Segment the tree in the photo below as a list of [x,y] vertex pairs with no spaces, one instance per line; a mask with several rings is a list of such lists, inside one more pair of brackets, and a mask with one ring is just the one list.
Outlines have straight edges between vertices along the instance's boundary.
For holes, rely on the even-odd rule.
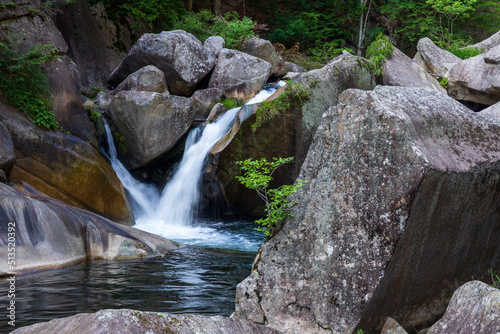
[[359,0],[360,2],[360,8],[359,29],[359,33],[357,51],[357,55],[361,57],[362,49],[362,45],[364,41],[368,24],[368,19],[371,7],[372,1],[373,0]]
[[[467,12],[474,10],[473,4],[478,0],[427,0],[427,3],[429,3],[439,16],[439,20],[441,31],[441,35],[442,41],[450,45],[453,37],[453,30],[454,22],[459,18],[466,18],[470,15]],[[442,20],[444,16],[447,20],[447,28],[443,30],[443,25]]]

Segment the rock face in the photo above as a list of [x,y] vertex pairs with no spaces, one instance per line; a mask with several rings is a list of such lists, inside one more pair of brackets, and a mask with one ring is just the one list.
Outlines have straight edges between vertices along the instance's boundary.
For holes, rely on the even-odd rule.
[[175,95],[180,95],[189,96],[195,87],[210,71],[214,67],[215,61],[215,56],[202,46],[201,42],[192,35],[184,31],[178,30],[173,31],[165,31],[158,34],[145,34],[136,42],[123,61],[111,74],[108,79],[108,83],[115,87],[129,75],[141,68],[148,65],[154,65],[164,72],[170,92]]
[[430,73],[435,79],[440,80],[445,77],[447,77],[447,72],[456,64],[462,60],[451,53],[440,48],[432,42],[432,40],[428,38],[424,38],[420,39],[417,45],[418,55],[414,56],[417,58],[421,57],[425,63],[423,67],[425,69],[429,69]]
[[462,334],[471,333],[496,333],[500,332],[500,290],[479,281],[471,281],[459,288],[454,294],[443,317],[427,331],[427,334],[450,333]]
[[301,66],[298,65],[290,62],[285,62],[286,73],[287,72],[307,72],[307,70]]
[[489,64],[498,65],[500,64],[500,45],[497,46],[484,53],[484,61]]
[[271,66],[268,62],[242,52],[228,49],[222,49],[219,54],[214,71],[209,83],[209,88],[215,87],[221,89],[225,95],[245,102],[251,99],[263,86],[267,80],[271,72]]
[[223,38],[219,36],[209,36],[205,41],[203,45],[206,50],[211,54],[212,54],[217,57],[220,52],[224,47],[225,46],[225,42]]
[[499,31],[485,40],[470,46],[468,47],[470,48],[474,48],[487,51],[491,49],[496,46],[500,45],[500,31]]
[[492,118],[496,118],[500,119],[500,102],[499,102],[485,109],[479,113],[479,115],[484,116],[490,117]]
[[[477,56],[463,60],[450,69],[448,79],[448,91],[450,96],[458,100],[465,100],[490,105],[500,101],[500,64],[488,63],[485,58],[486,54],[482,54]],[[500,57],[500,48],[493,48],[492,51],[495,50],[495,54],[491,53],[486,53],[490,59],[496,55]]]
[[14,145],[11,137],[9,132],[1,122],[0,125],[0,169],[3,173],[2,178],[5,180],[9,176],[15,161]]
[[407,332],[393,319],[392,318],[388,318],[383,327],[381,331],[381,334],[407,334]]
[[0,20],[6,20],[23,16],[29,15],[32,10],[40,10],[41,0],[13,0],[8,3],[4,4],[6,5],[0,9]]
[[217,88],[210,88],[206,89],[200,90],[195,91],[191,97],[193,104],[195,112],[195,118],[198,120],[205,121],[209,115],[212,108],[217,103],[221,101],[222,97],[222,91]]
[[444,94],[446,94],[446,90],[440,86],[439,82],[429,74],[419,65],[399,50],[396,47],[392,56],[387,59],[383,66],[383,84],[391,86],[412,87],[420,87],[429,88]]
[[242,51],[249,54],[264,60],[272,65],[271,74],[276,77],[279,77],[286,73],[286,65],[280,55],[278,55],[274,47],[270,41],[255,37],[252,37],[243,43],[242,47]]
[[114,95],[121,91],[142,91],[164,93],[168,94],[168,86],[165,77],[164,73],[156,67],[152,65],[148,65],[131,74],[113,91]]
[[117,310],[102,310],[92,314],[80,314],[70,317],[58,319],[21,328],[11,332],[17,334],[25,334],[34,333],[38,334],[61,333],[98,334],[118,333],[125,334],[147,333],[156,334],[170,333],[183,334],[195,334],[199,333],[210,334],[281,334],[277,330],[238,319],[219,316],[206,316],[190,314],[174,314],[138,311],[125,309]]
[[[87,259],[115,259],[157,256],[178,247],[178,245],[161,237],[126,226],[115,223],[95,214],[68,205],[48,197],[26,184],[18,184],[12,188],[4,184],[0,184],[0,217],[2,232],[7,235],[8,222],[16,229],[17,243],[16,271],[20,272],[61,267]],[[3,236],[0,240],[0,256],[7,259],[7,238]],[[0,265],[0,276],[5,276],[10,270],[6,261]]]
[[128,224],[132,224],[133,220],[124,190],[114,171],[94,147],[77,137],[59,132],[46,131],[39,128],[21,114],[11,108],[0,100],[0,120],[9,131],[14,143],[17,158],[11,174],[11,179],[26,182],[48,195],[74,206],[97,213],[111,220]]
[[[280,168],[273,174],[274,180],[272,187],[293,183],[297,177],[317,128],[321,122],[323,113],[331,106],[336,104],[340,93],[349,88],[356,88],[368,90],[375,88],[374,77],[370,62],[363,58],[348,54],[344,54],[333,60],[322,69],[311,71],[298,77],[291,86],[284,89],[287,95],[280,98],[284,100],[282,105],[289,105],[282,109],[268,121],[256,128],[252,128],[252,124],[256,122],[256,115],[250,116],[241,126],[230,143],[219,155],[217,171],[217,177],[231,206],[240,212],[251,215],[262,215],[263,202],[254,191],[245,188],[236,180],[235,175],[241,175],[241,171],[235,162],[249,158],[259,159],[263,157],[270,159],[274,157],[294,157],[294,162]],[[280,94],[282,90],[278,90],[275,94]],[[256,111],[252,110],[250,115]]]
[[188,98],[151,92],[133,91],[122,91],[115,96],[110,104],[108,113],[117,130],[125,139],[125,144],[132,168],[143,167],[170,149],[182,135],[186,133],[193,122],[194,116],[193,101]]
[[309,181],[294,198],[298,203],[293,212],[295,216],[286,220],[278,233],[261,247],[250,276],[238,285],[235,316],[277,328],[286,333],[317,333],[344,332],[349,329],[380,330],[389,315],[405,328],[412,328],[442,314],[453,290],[448,286],[469,280],[471,276],[487,278],[489,269],[500,270],[494,259],[500,251],[499,175],[500,171],[500,121],[479,117],[455,100],[429,89],[380,86],[373,91],[348,90],[340,95],[338,105],[327,112],[301,169],[300,179]]

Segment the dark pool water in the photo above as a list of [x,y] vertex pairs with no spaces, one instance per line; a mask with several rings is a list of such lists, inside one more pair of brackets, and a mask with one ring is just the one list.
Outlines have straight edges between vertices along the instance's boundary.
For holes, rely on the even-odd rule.
[[[204,223],[202,239],[210,240],[210,247],[204,246],[202,241],[193,237],[193,242],[197,246],[187,246],[173,251],[163,258],[156,258],[115,261],[89,261],[66,268],[16,276],[16,328],[53,319],[110,308],[127,308],[148,311],[229,316],[234,310],[235,286],[249,275],[252,263],[259,245],[263,240],[262,236],[253,231],[253,224],[246,222],[233,223],[227,224],[218,223],[208,227]],[[0,282],[0,306],[0,333],[7,333],[14,329],[7,324],[7,282],[3,278]],[[215,236],[227,236],[219,239],[225,243],[218,247],[214,241],[215,237],[211,239],[206,235],[211,227]],[[241,243],[242,239],[247,240],[247,246],[242,250]],[[239,241],[233,245],[226,242],[233,239]]]

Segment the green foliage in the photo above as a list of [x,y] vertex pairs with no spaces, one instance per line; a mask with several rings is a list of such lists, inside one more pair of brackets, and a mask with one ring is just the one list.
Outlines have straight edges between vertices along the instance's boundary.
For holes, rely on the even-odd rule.
[[481,54],[484,53],[484,49],[480,49],[476,48],[468,47],[467,46],[469,43],[461,41],[462,40],[456,40],[458,41],[453,41],[450,46],[446,48],[449,52],[453,53],[453,54],[461,59],[465,59],[473,57]]
[[50,93],[48,84],[48,80],[40,65],[54,59],[56,48],[52,45],[44,45],[38,44],[30,48],[25,52],[18,51],[18,41],[13,41],[9,40],[7,44],[0,42],[0,94],[4,96],[8,102],[18,110],[25,113],[30,116],[35,124],[50,129],[57,130],[61,129],[54,117],[53,111],[50,110],[50,103],[48,97]]
[[94,110],[90,113],[89,118],[95,125],[97,121],[102,115],[102,114],[95,110]]
[[492,284],[495,288],[500,289],[500,273],[494,273],[492,269],[491,268],[490,273],[492,280],[493,283]]
[[449,78],[445,77],[440,80],[440,84],[443,88],[447,89],[448,87],[448,79]]
[[237,99],[231,97],[227,97],[227,98],[221,101],[220,103],[224,105],[228,110],[239,107],[243,106],[243,102]]
[[236,12],[229,12],[221,16],[215,17],[209,10],[203,10],[197,13],[189,12],[174,24],[174,29],[184,30],[194,35],[202,41],[211,36],[220,36],[226,41],[226,48],[239,49],[244,41],[254,36],[253,29],[256,24],[250,18],[246,17],[240,18]]
[[392,56],[394,50],[394,46],[390,42],[387,36],[382,35],[384,34],[379,34],[376,39],[367,49],[366,53],[366,57],[370,59],[374,63],[377,75],[380,76],[382,75],[382,66],[388,57]]
[[0,11],[7,9],[8,10],[13,10],[17,9],[17,4],[13,2],[8,2],[10,3],[0,3]]
[[317,41],[314,47],[307,51],[310,55],[311,60],[316,61],[323,65],[327,63],[339,55],[344,51],[351,52],[349,53],[354,53],[354,50],[347,48],[341,47],[344,41],[338,39],[331,41],[327,42]]
[[297,180],[295,185],[283,185],[275,189],[269,189],[269,183],[273,180],[272,175],[276,169],[284,164],[292,161],[293,157],[287,158],[275,158],[271,161],[268,161],[264,158],[257,160],[249,159],[236,162],[243,171],[244,176],[235,176],[246,188],[255,190],[261,199],[265,202],[266,208],[266,217],[255,221],[255,222],[262,226],[255,229],[262,232],[268,237],[272,236],[280,222],[288,216],[293,216],[289,209],[297,202],[290,200],[290,196],[303,186],[305,182],[301,180]]

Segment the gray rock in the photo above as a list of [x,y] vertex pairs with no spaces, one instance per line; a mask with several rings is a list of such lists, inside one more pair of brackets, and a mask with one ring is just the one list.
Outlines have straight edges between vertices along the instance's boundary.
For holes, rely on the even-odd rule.
[[484,53],[484,61],[489,64],[498,65],[500,64],[500,45],[497,46]]
[[209,88],[215,87],[221,89],[226,96],[230,96],[244,102],[250,100],[258,91],[262,89],[270,74],[272,65],[261,59],[239,51],[227,49],[222,49],[217,60],[215,68],[209,83]]
[[176,143],[179,138],[189,130],[194,118],[194,110],[192,100],[188,98],[151,92],[131,91],[122,91],[115,96],[109,106],[108,114],[117,130],[125,139],[125,145],[130,156],[131,164],[133,168],[144,166],[168,151]]
[[487,51],[499,45],[500,45],[500,31],[487,38],[487,39],[473,45],[466,47],[467,48],[475,48],[481,50]]
[[142,333],[159,334],[167,333],[186,334],[281,334],[277,330],[238,319],[219,316],[207,316],[192,314],[174,314],[138,311],[125,309],[117,310],[103,310],[90,314],[79,314],[74,316],[37,324],[15,330],[13,334],[37,334],[68,333],[91,334],[107,334],[111,333],[130,334]]
[[164,94],[169,95],[168,88],[164,73],[156,67],[152,65],[149,65],[142,68],[131,74],[119,85],[113,90],[113,95],[115,95],[121,91],[142,91],[163,93]]
[[123,61],[111,74],[108,79],[108,83],[112,86],[116,86],[129,75],[143,67],[149,65],[154,65],[164,72],[168,85],[169,91],[175,95],[182,95],[186,96],[190,95],[195,86],[211,71],[215,63],[215,56],[202,46],[201,42],[197,39],[193,35],[181,30],[165,31],[158,34],[145,34],[136,42]]
[[5,126],[0,122],[0,168],[4,173],[5,180],[10,173],[14,164],[16,157],[14,151],[14,144],[11,137],[9,132]]
[[381,334],[407,334],[407,333],[394,319],[389,317],[385,323],[381,331]]
[[287,333],[336,333],[358,328],[369,331],[380,331],[388,316],[394,317],[405,328],[412,328],[442,314],[456,284],[468,280],[472,276],[485,279],[500,250],[500,225],[498,174],[500,170],[500,121],[478,116],[458,102],[442,94],[429,89],[380,86],[373,91],[350,89],[340,95],[338,105],[326,112],[297,178],[309,181],[294,198],[298,203],[293,210],[294,217],[286,220],[278,233],[260,247],[250,276],[237,286],[235,316],[245,319],[260,317],[269,326]]
[[497,103],[479,112],[479,115],[488,117],[500,119],[500,102]]
[[241,51],[249,54],[264,60],[268,62],[272,65],[271,74],[276,77],[280,77],[287,72],[285,63],[281,57],[276,51],[274,47],[270,41],[266,40],[256,37],[252,37],[245,41],[242,46]]
[[440,48],[430,39],[426,37],[427,38],[420,39],[417,45],[418,52],[419,54],[425,62],[426,66],[424,68],[429,70],[429,72],[435,79],[440,80],[446,76],[451,67],[461,61],[461,59],[451,53]]
[[[70,206],[62,202],[51,198],[24,183],[19,183],[11,187],[0,183],[0,220],[6,229],[9,222],[14,222],[18,242],[16,248],[17,254],[15,268],[17,272],[22,272],[67,266],[76,262],[88,259],[113,259],[136,258],[161,255],[168,251],[178,247],[177,244],[161,237],[130,227],[118,224],[90,212]],[[0,238],[0,256],[7,259],[7,238]],[[10,270],[7,261],[0,262],[0,276],[5,276]]]
[[209,114],[206,120],[206,122],[212,122],[216,120],[219,116],[223,114],[228,110],[226,106],[220,103],[218,103],[214,105]]
[[383,66],[383,84],[391,86],[412,87],[420,87],[429,88],[444,94],[447,94],[445,89],[441,87],[438,81],[429,74],[419,65],[399,50],[396,47],[392,56],[387,59]]
[[5,1],[5,7],[0,8],[0,21],[5,20],[11,19],[23,16],[30,15],[33,10],[40,10],[41,4],[41,0],[10,0],[9,2]]
[[100,91],[95,98],[93,102],[104,114],[107,110],[114,96],[111,96],[110,94],[103,91]]
[[301,66],[298,65],[294,63],[289,62],[285,62],[286,73],[287,72],[306,72],[307,70]]
[[485,54],[481,54],[461,61],[450,69],[448,77],[448,92],[450,96],[458,100],[465,100],[488,105],[494,104],[500,101],[500,65],[485,63]]
[[195,91],[191,98],[193,102],[195,113],[195,119],[205,121],[207,118],[213,106],[217,103],[221,101],[222,97],[222,91],[217,88],[210,88],[206,89]]
[[205,41],[203,45],[203,47],[216,57],[219,55],[220,51],[224,48],[225,44],[225,42],[223,38],[219,36],[209,36]]
[[443,317],[428,330],[427,334],[445,334],[449,333],[460,334],[478,333],[491,334],[496,334],[500,332],[500,291],[489,285],[479,281],[472,281],[463,285],[454,293]]

